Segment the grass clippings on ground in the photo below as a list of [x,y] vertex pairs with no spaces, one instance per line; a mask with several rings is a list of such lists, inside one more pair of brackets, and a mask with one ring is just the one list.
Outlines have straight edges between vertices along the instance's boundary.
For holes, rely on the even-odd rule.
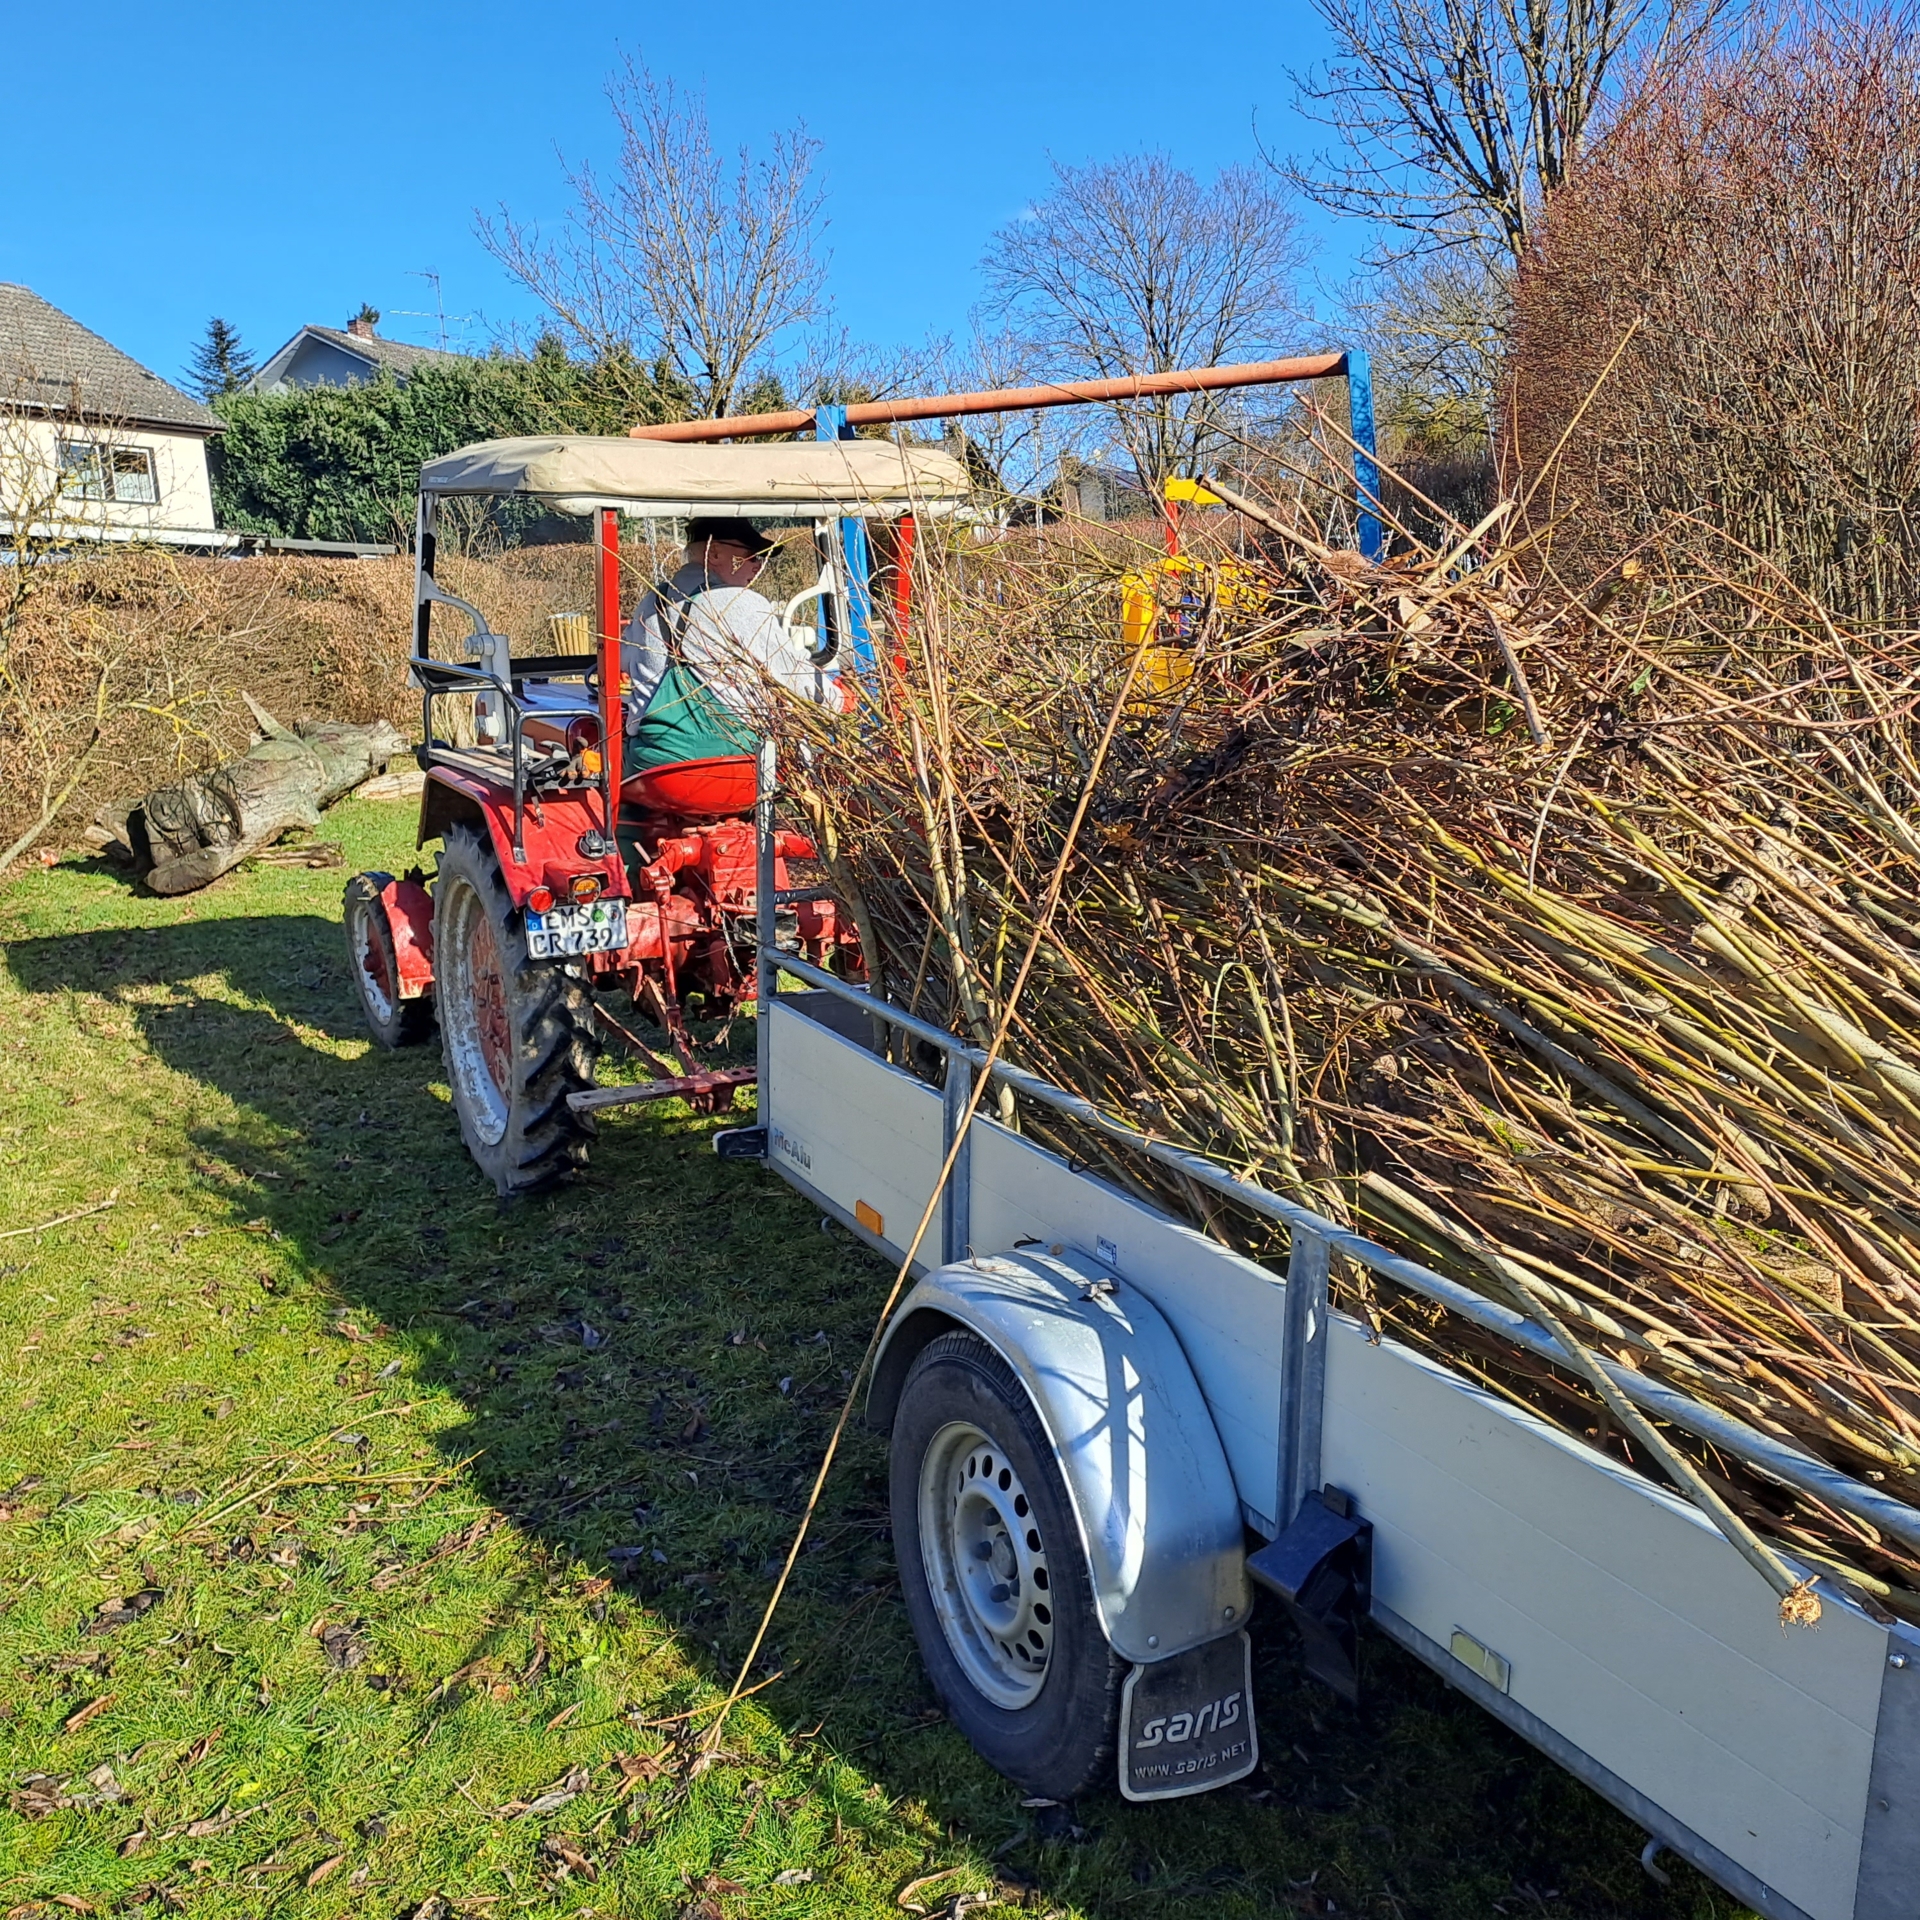
[[[1369,1707],[1358,1720],[1301,1679],[1289,1628],[1267,1610],[1255,1622],[1263,1770],[1241,1788],[1149,1809],[1102,1794],[1073,1807],[1029,1806],[944,1724],[924,1682],[895,1589],[880,1440],[855,1436],[770,1638],[759,1688],[703,1764],[700,1733],[749,1639],[889,1274],[768,1173],[710,1153],[711,1121],[656,1107],[606,1117],[589,1175],[559,1194],[502,1210],[461,1152],[436,1047],[382,1054],[361,1034],[338,925],[339,871],[241,871],[182,901],[146,898],[110,868],[78,858],[0,890],[0,1341],[9,1383],[0,1431],[0,1913],[246,1916],[595,1914],[690,1920],[1011,1910],[1067,1916],[1358,1914],[1417,1920],[1551,1913],[1581,1920],[1729,1920],[1739,1909],[1681,1867],[1664,1891],[1639,1870],[1640,1832],[1383,1643],[1368,1646]],[[329,817],[351,870],[411,863],[410,809],[361,801]]]

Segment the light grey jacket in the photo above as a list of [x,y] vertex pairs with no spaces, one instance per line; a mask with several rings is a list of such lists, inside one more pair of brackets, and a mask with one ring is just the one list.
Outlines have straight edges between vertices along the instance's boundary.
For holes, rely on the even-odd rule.
[[768,679],[805,698],[838,707],[840,699],[837,673],[814,666],[809,649],[791,639],[771,601],[749,588],[729,587],[713,582],[702,565],[688,562],[671,577],[664,595],[656,587],[641,599],[623,635],[622,665],[632,685],[631,724],[636,724],[664,675],[673,652],[672,637],[677,628],[679,656],[731,710],[750,720],[755,720],[766,699]]

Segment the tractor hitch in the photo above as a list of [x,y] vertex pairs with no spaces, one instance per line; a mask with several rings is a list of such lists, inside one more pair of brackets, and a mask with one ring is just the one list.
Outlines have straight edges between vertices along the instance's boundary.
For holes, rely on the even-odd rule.
[[754,1067],[692,1073],[624,1086],[596,1087],[568,1094],[566,1104],[574,1113],[587,1114],[611,1107],[671,1098],[685,1098],[699,1111],[715,1111],[720,1094],[731,1095],[739,1086],[755,1084],[757,1076]]

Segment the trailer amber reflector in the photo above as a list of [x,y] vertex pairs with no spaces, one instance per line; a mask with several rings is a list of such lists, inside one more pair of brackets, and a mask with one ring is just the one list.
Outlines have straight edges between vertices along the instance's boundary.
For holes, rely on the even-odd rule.
[[1451,1635],[1450,1650],[1455,1659],[1500,1693],[1510,1693],[1511,1670],[1509,1661],[1457,1626]]
[[855,1218],[862,1228],[878,1237],[884,1237],[884,1219],[880,1212],[864,1200],[856,1200]]

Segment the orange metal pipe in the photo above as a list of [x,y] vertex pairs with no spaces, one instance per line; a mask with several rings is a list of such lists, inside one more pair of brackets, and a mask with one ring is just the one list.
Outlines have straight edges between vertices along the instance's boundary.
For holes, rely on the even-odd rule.
[[[849,404],[844,411],[849,426],[1015,411],[1313,379],[1344,373],[1347,357],[1341,352],[1263,362],[1198,368],[1119,378],[1064,382],[1020,388],[995,389]],[[816,417],[810,408],[631,428],[629,437],[672,442],[701,442],[799,432],[813,427]]]

